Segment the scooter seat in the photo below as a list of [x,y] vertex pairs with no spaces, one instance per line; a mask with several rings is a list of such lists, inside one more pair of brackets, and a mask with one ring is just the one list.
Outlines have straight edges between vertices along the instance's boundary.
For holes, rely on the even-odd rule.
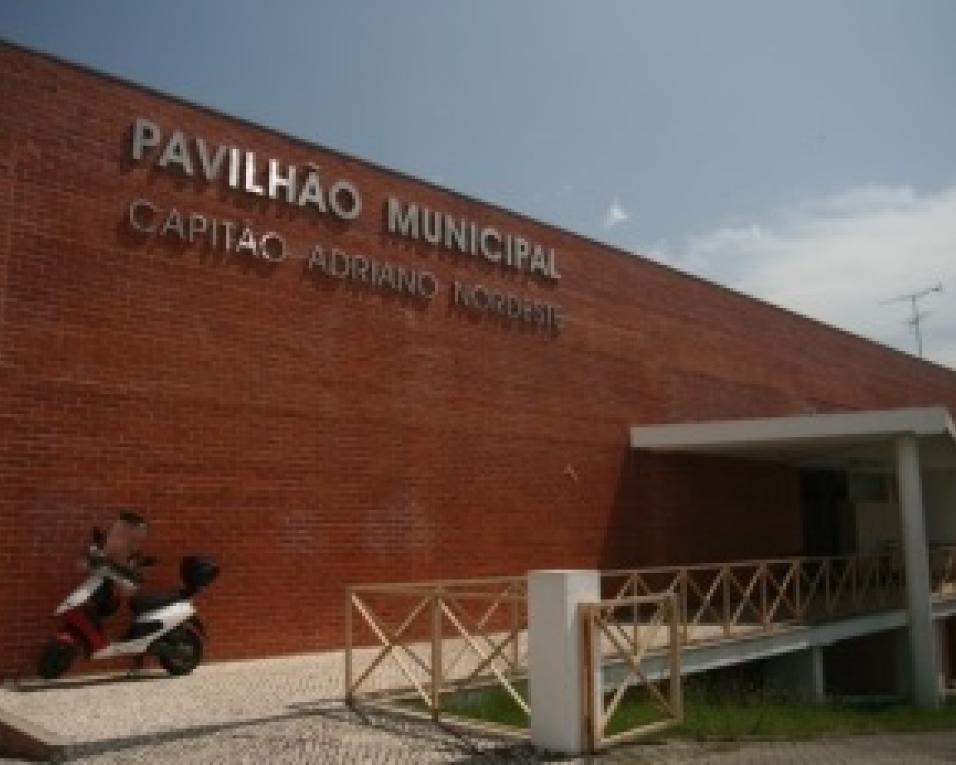
[[138,592],[133,595],[130,600],[130,609],[135,614],[140,614],[162,608],[185,599],[181,590],[172,591],[157,593],[148,593]]

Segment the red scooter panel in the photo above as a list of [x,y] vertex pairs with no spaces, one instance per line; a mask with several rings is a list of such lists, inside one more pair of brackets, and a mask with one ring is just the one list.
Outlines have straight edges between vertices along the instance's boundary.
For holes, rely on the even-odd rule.
[[91,654],[105,647],[109,642],[106,636],[96,628],[85,612],[84,608],[80,606],[69,610],[62,614],[64,622],[78,632],[85,642]]

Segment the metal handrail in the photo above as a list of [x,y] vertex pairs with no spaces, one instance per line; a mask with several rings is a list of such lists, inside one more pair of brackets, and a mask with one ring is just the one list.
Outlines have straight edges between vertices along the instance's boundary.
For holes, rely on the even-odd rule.
[[[682,644],[737,637],[752,632],[769,632],[787,625],[804,624],[838,616],[846,616],[902,606],[905,589],[905,575],[902,559],[895,552],[869,555],[806,556],[685,565],[671,565],[606,571],[601,574],[604,591],[617,598],[658,593],[672,593],[678,598],[682,627]],[[930,550],[931,588],[935,597],[956,597],[956,545],[933,545]],[[638,611],[632,607],[631,619],[618,619],[618,625],[639,629]]]
[[[640,646],[643,653],[708,641],[732,639],[835,618],[902,606],[905,595],[905,575],[902,557],[897,551],[871,555],[804,556],[610,570],[601,573],[602,591],[608,596],[586,612],[605,655],[621,654],[622,646]],[[346,588],[345,688],[347,702],[418,697],[435,720],[443,716],[442,694],[464,686],[498,684],[528,713],[528,703],[515,688],[515,680],[527,674],[527,580],[526,576],[359,584]],[[930,546],[930,582],[934,597],[956,599],[956,545]],[[355,614],[375,640],[370,661],[360,673],[355,673]],[[666,601],[673,604],[668,617],[676,626],[676,640],[654,643],[660,632],[646,613]],[[408,684],[396,685],[393,675],[382,692],[370,689],[371,678],[389,663]]]

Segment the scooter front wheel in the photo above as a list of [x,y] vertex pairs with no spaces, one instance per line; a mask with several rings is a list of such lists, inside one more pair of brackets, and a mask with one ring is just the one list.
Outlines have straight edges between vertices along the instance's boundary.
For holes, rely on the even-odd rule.
[[77,653],[77,647],[73,644],[59,638],[54,638],[45,645],[41,653],[37,666],[38,675],[43,679],[50,680],[58,678],[68,670]]
[[162,666],[171,676],[179,676],[188,674],[194,670],[202,660],[203,646],[201,638],[191,630],[182,628],[177,628],[166,635],[162,638],[163,648],[156,653]]

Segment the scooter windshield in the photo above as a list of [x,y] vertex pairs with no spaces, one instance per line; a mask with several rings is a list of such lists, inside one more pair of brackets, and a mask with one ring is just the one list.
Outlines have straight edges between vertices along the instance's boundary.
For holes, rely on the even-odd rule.
[[103,555],[110,561],[121,566],[127,566],[135,555],[140,552],[146,540],[147,534],[147,526],[132,524],[120,519],[113,523],[106,536],[102,551]]

